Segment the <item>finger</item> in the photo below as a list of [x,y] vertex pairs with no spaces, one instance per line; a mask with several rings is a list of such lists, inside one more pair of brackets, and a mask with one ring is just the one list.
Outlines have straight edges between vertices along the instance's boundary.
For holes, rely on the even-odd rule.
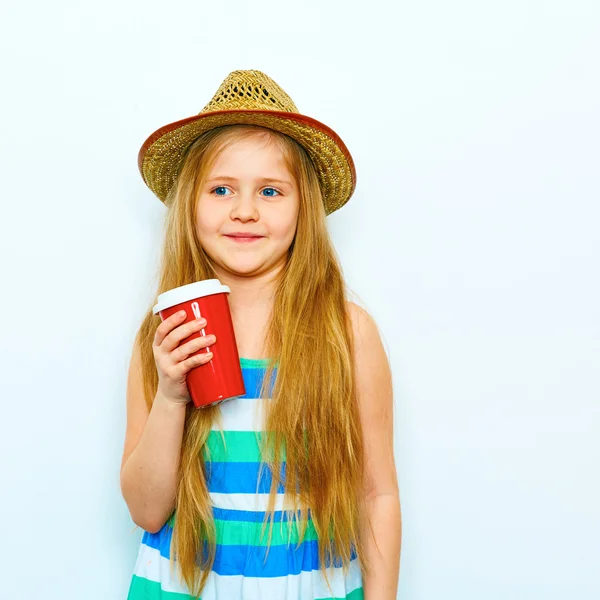
[[208,363],[213,357],[213,352],[207,353],[201,353],[190,357],[176,364],[174,370],[177,376],[181,377],[185,374],[190,370],[200,365]]
[[177,363],[186,359],[189,355],[202,350],[205,354],[205,349],[215,343],[217,337],[213,334],[209,334],[211,335],[196,337],[186,343],[181,345],[173,351],[173,356]]
[[203,318],[199,320],[195,319],[176,327],[163,339],[162,348],[167,352],[171,352],[177,348],[181,343],[181,341],[200,331],[201,334],[205,333],[204,328],[206,325],[206,320]]
[[153,344],[157,346],[161,345],[165,338],[172,330],[176,326],[183,322],[186,317],[185,313],[181,313],[181,311],[178,311],[160,323],[155,332],[154,340]]

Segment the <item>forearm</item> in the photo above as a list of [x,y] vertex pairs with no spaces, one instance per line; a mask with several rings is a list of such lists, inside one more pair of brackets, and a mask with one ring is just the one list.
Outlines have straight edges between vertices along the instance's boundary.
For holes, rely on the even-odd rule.
[[121,490],[134,522],[145,530],[152,532],[157,531],[166,521],[172,512],[174,506],[186,410],[185,405],[177,405],[157,394],[148,417],[144,430],[138,444],[125,463],[121,472]]
[[399,576],[402,528],[399,495],[380,495],[368,501],[367,508],[372,523],[373,533],[369,528],[366,519],[362,520],[361,528],[365,542],[365,554],[370,566],[370,572],[363,577],[363,584],[364,600],[396,600]]

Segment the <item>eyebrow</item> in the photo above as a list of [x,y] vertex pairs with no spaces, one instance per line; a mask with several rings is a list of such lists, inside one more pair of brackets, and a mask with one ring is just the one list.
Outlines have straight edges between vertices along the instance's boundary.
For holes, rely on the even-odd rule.
[[[291,182],[287,180],[282,180],[274,178],[268,177],[262,177],[255,180],[265,183],[263,182],[274,182],[291,186]],[[225,180],[234,182],[238,182],[239,180],[233,177],[229,176],[216,176],[207,181],[208,183],[214,182],[220,180]]]

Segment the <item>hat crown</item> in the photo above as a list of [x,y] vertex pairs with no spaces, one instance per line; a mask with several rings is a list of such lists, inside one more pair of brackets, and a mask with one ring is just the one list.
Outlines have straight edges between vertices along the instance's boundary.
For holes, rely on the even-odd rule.
[[264,73],[258,70],[237,70],[230,73],[221,84],[211,100],[198,114],[209,112],[225,110],[260,110],[281,111],[293,113],[299,112],[295,104],[288,94],[272,79]]

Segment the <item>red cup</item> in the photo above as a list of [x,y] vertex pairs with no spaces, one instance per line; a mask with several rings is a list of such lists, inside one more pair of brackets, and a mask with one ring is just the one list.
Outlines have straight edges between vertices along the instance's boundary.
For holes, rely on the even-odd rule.
[[157,304],[153,308],[153,314],[159,314],[163,321],[182,309],[186,311],[186,323],[202,317],[208,322],[206,327],[182,340],[179,345],[186,343],[194,338],[212,334],[216,335],[216,341],[213,345],[190,354],[192,356],[213,351],[213,358],[208,362],[193,368],[187,374],[186,381],[194,407],[200,408],[221,403],[228,399],[246,394],[228,299],[229,287],[221,284],[218,279],[209,279],[177,287],[159,295]]

